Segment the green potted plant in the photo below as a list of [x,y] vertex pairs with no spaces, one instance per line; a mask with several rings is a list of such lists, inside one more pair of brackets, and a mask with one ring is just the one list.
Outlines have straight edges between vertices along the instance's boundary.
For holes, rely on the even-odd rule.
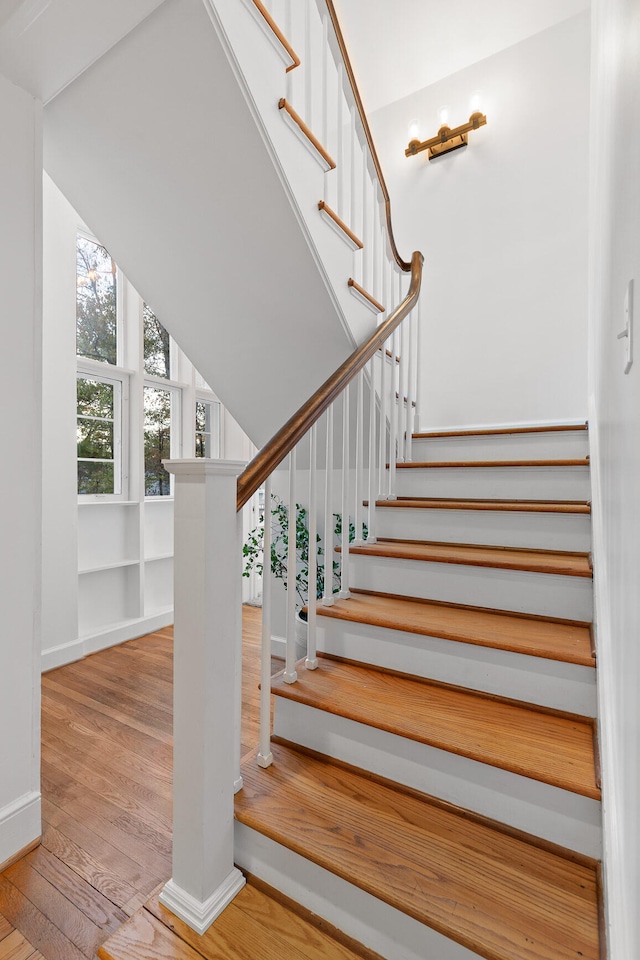
[[[297,641],[299,658],[306,653],[306,613],[303,609],[309,598],[309,546],[308,509],[297,503],[296,508],[296,618],[301,627],[297,632]],[[288,506],[272,494],[271,515],[271,573],[278,579],[282,580],[286,591],[288,588],[288,571],[289,513]],[[243,576],[248,577],[253,570],[262,576],[264,560],[263,555],[264,510],[258,524],[248,535],[243,547]],[[320,559],[316,569],[315,596],[320,600],[324,591],[324,565]],[[332,559],[332,594],[340,591],[340,564],[338,560]],[[340,542],[342,535],[342,515],[334,514],[334,537]],[[320,535],[316,533],[316,552],[318,558],[326,558]],[[349,521],[349,542],[355,540],[355,526]],[[365,524],[363,534],[366,540],[367,532]],[[333,554],[334,543],[330,549]]]

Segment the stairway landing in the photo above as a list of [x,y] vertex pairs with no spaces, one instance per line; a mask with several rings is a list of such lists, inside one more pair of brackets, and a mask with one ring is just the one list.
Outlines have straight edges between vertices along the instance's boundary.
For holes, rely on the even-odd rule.
[[202,937],[197,934],[160,904],[156,895],[102,946],[98,954],[101,960],[246,960],[253,957],[262,960],[381,960],[378,955],[350,940],[326,922],[304,910],[259,881],[251,879]]

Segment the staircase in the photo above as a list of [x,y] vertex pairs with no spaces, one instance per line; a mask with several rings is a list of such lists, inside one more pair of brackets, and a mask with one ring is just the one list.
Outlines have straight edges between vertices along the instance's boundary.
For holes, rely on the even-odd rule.
[[[139,288],[158,289],[172,330],[255,439],[262,440],[309,393],[308,370],[331,375],[278,432],[235,484],[241,466],[170,465],[176,476],[176,571],[176,640],[176,760],[174,877],[139,922],[133,948],[103,946],[101,956],[190,956],[166,946],[167,906],[180,918],[182,940],[201,956],[232,956],[217,944],[211,954],[187,930],[226,931],[244,882],[233,862],[255,882],[331,924],[362,951],[392,960],[603,960],[600,873],[601,839],[591,581],[588,435],[586,425],[413,435],[422,255],[403,262],[393,242],[386,191],[340,37],[329,29],[330,0],[263,4],[257,0],[172,0],[88,79],[98,90],[138,65],[152,35],[153,87],[161,87],[174,36],[208,63],[223,51],[229,63],[201,75],[198,92],[233,74],[246,103],[234,103],[248,143],[274,163],[279,179],[256,164],[273,205],[266,220],[256,193],[253,206],[231,198],[249,226],[271,231],[281,216],[294,226],[259,258],[271,316],[288,314],[284,351],[268,322],[262,324],[261,343],[246,369],[236,343],[251,343],[245,317],[260,314],[261,283],[248,283],[248,303],[228,297],[229,276],[240,278],[239,242],[215,258],[216,277],[240,326],[225,324],[229,350],[217,350],[218,332],[205,311],[187,310],[201,325],[180,334],[169,318],[179,313],[181,289],[168,274],[159,249],[140,272]],[[301,451],[311,478],[308,504],[321,500],[314,482],[319,418],[326,443],[325,519],[335,511],[334,457],[342,466],[342,530],[349,529],[351,473],[355,473],[356,530],[361,532],[361,503],[368,498],[369,537],[343,552],[341,596],[309,607],[311,648],[305,665],[293,663],[294,577],[289,582],[287,663],[270,688],[276,702],[273,736],[269,741],[269,626],[263,653],[263,735],[259,755],[235,770],[228,730],[239,709],[233,647],[238,622],[232,551],[238,549],[235,513],[249,497],[273,472],[290,453],[289,570],[295,569],[296,444],[312,430]],[[71,88],[49,108],[51,163],[73,191],[74,181],[59,158],[86,97]],[[142,237],[119,243],[116,212],[105,202],[90,220],[131,276]],[[120,170],[131,203],[146,203],[152,233],[157,196],[143,180],[156,160],[152,139],[137,183]],[[202,182],[218,128],[234,122],[223,98],[218,98],[203,157],[186,192]],[[225,211],[225,196],[212,190],[199,214],[201,233]],[[99,142],[88,129],[77,151],[87,165],[103,163]],[[260,393],[233,405],[240,372]],[[299,272],[279,250],[286,239],[287,250],[304,249]],[[291,370],[290,346],[314,362]],[[289,22],[283,32],[270,11],[281,7]],[[267,956],[259,938],[246,956]],[[350,342],[363,343],[340,367]],[[198,148],[184,130],[184,153]],[[129,85],[115,84],[119,96],[132,97]],[[334,437],[334,403],[343,417]],[[235,782],[235,833],[232,837],[232,787]],[[164,138],[164,114],[153,117]],[[268,350],[282,354],[272,370]],[[316,58],[316,71],[300,69]]]
[[380,539],[352,548],[352,597],[318,608],[318,670],[299,670],[296,684],[274,678],[275,712],[272,767],[261,771],[252,760],[243,767],[244,788],[236,798],[236,859],[241,868],[283,891],[391,960],[486,958],[496,960],[558,960],[602,957],[599,921],[600,795],[595,720],[595,663],[590,622],[589,487],[586,427],[415,437],[416,461],[398,465],[398,499],[378,502]]

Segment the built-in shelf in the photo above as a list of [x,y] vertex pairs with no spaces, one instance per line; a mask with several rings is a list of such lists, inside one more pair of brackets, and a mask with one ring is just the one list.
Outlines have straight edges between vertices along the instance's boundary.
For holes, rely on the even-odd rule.
[[172,552],[169,552],[165,554],[159,554],[151,556],[144,557],[144,563],[150,563],[158,561],[168,560],[172,560],[174,556]]
[[89,574],[97,573],[117,568],[137,565],[140,561],[137,559],[122,559],[124,560],[114,561],[85,568],[78,570],[78,575],[83,576]]
[[112,499],[98,500],[78,499],[78,506],[81,507],[112,506],[138,506],[140,501],[130,501]]

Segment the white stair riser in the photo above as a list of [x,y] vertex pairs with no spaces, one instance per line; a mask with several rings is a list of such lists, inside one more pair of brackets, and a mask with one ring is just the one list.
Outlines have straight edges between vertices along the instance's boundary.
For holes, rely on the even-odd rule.
[[470,810],[589,856],[600,857],[601,818],[599,802],[529,778],[430,746],[283,698],[276,699],[274,734],[291,741]]
[[587,622],[592,621],[592,580],[587,578],[448,563],[408,560],[351,553],[350,559],[350,586],[365,590],[390,593],[411,597],[464,604]]
[[376,508],[376,536],[382,538],[427,540],[583,552],[591,550],[591,527],[589,514],[533,513],[517,511],[465,510],[383,507]]
[[346,934],[388,960],[478,960],[479,955],[449,939],[391,906],[244,824],[236,822],[234,848],[236,863],[244,870],[259,878],[317,915],[323,917]]
[[569,500],[588,501],[590,497],[589,467],[577,466],[564,467],[418,467],[398,468],[396,495],[400,497],[429,497],[532,500]]
[[412,460],[417,461],[444,461],[493,460],[568,459],[583,458],[589,455],[588,434],[584,429],[579,431],[552,431],[539,433],[417,439],[412,440]]
[[317,626],[317,650],[348,659],[371,664],[411,675],[435,680],[591,717],[596,717],[596,685],[594,668],[465,643],[327,617],[319,615]]

